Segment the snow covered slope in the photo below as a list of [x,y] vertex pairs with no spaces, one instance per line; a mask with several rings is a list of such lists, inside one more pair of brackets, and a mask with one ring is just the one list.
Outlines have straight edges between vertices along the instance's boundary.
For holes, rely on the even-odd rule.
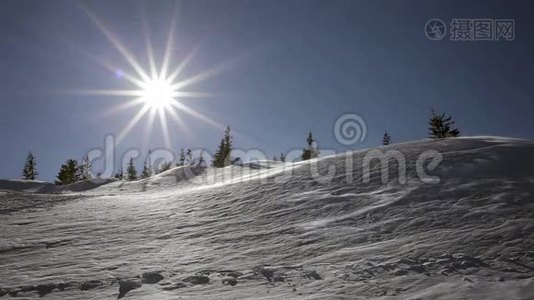
[[[0,245],[0,296],[35,297],[40,295],[50,299],[102,299],[122,297],[136,299],[474,299],[533,299],[534,292],[534,143],[529,141],[486,137],[423,141],[380,147],[381,151],[398,150],[406,160],[406,183],[399,184],[397,164],[389,164],[389,181],[381,183],[382,171],[378,163],[371,164],[369,182],[364,181],[365,160],[372,149],[323,158],[312,163],[281,164],[267,163],[226,168],[222,170],[175,168],[148,180],[133,182],[114,182],[80,194],[46,195],[1,192]],[[444,159],[430,175],[439,177],[440,183],[421,183],[416,166],[417,157],[426,150],[438,150]],[[316,174],[327,174],[334,166],[336,170],[328,180]],[[29,200],[32,205],[19,205]]]
[[82,191],[86,191],[100,186],[106,184],[116,181],[116,179],[101,179],[97,181],[85,180],[79,181],[71,184],[65,185],[57,185],[48,182],[36,180],[8,179],[9,180],[0,179],[0,190],[7,190],[23,192],[30,193],[43,193],[47,194],[54,193],[77,192]]

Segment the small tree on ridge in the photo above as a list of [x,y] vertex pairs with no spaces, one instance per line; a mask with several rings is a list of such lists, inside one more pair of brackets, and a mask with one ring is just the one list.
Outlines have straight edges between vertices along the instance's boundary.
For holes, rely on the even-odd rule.
[[[315,140],[314,140],[311,132],[310,131],[306,140],[308,145],[305,149],[304,147],[301,157],[302,160],[307,160],[312,159],[318,157],[319,153]],[[285,156],[284,159],[285,161]]]
[[133,158],[130,158],[126,171],[126,175],[127,175],[126,179],[129,181],[132,181],[137,179],[137,171],[133,163]]
[[391,138],[387,131],[385,131],[383,138],[383,145],[389,145],[391,142]]
[[221,140],[219,147],[214,156],[213,165],[215,167],[220,168],[228,166],[232,163],[232,159],[231,155],[232,147],[233,140],[231,134],[231,130],[228,125],[225,131],[224,136]]
[[432,114],[429,123],[430,127],[429,128],[429,134],[430,138],[438,139],[440,138],[457,137],[460,135],[460,131],[456,128],[453,128],[455,122],[453,121],[451,116],[446,117],[445,113],[440,114],[436,114],[436,113],[432,108]]
[[29,180],[35,180],[38,173],[36,170],[36,163],[35,158],[32,152],[29,152],[26,158],[26,159],[22,174],[24,179]]
[[68,159],[61,167],[56,179],[55,184],[60,185],[70,184],[79,181],[79,168],[78,163],[76,160],[72,159]]

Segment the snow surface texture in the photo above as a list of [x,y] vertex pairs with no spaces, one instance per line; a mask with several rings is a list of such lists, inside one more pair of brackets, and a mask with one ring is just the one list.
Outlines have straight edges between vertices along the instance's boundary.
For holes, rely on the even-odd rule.
[[[308,163],[290,163],[262,162],[222,169],[176,168],[149,179],[132,182],[113,182],[84,192],[55,194],[41,194],[0,190],[0,296],[57,299],[251,299],[534,299],[534,143],[530,141],[484,137],[405,143],[378,148],[382,150],[397,150],[405,154],[407,165],[407,184],[400,184],[395,178],[395,164],[390,164],[390,181],[384,185],[380,179],[380,165],[372,165],[370,183],[362,183],[362,162],[368,150],[323,158],[317,161],[319,173],[324,174],[329,166],[336,166],[337,172],[329,182],[318,182],[313,177]],[[417,179],[414,164],[419,153],[431,149],[443,153],[443,161],[433,173],[440,176],[440,184],[426,184]],[[281,176],[289,170],[293,173],[288,179]],[[347,169],[352,181],[348,184]]]
[[85,180],[66,185],[55,185],[55,184],[42,181],[34,180],[25,180],[19,179],[1,180],[0,178],[0,190],[4,189],[30,193],[60,193],[82,191],[90,190],[105,184],[116,181],[116,179],[101,179],[97,181]]

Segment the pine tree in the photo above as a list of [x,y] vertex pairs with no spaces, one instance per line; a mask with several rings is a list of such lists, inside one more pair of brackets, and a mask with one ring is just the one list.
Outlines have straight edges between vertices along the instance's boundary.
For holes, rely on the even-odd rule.
[[179,163],[178,161],[177,166],[184,166],[185,164],[186,156],[185,158],[185,153],[183,148],[181,148],[179,158]]
[[220,143],[218,149],[214,155],[213,166],[219,168],[224,167],[225,151],[225,145],[224,138],[222,138]]
[[159,172],[158,170],[158,174],[166,171],[171,169],[172,167],[172,163],[170,162],[163,162],[160,167]]
[[231,154],[233,147],[233,138],[231,135],[231,130],[229,126],[227,126],[227,128],[225,132],[225,138],[224,136],[225,142],[225,154],[226,152],[224,163],[225,161],[225,165],[232,164],[232,163],[234,160]]
[[275,154],[273,157],[273,161],[278,161],[278,158]]
[[383,145],[389,145],[391,142],[391,138],[387,131],[385,131],[383,138]]
[[227,126],[224,136],[221,140],[219,147],[214,156],[213,165],[215,167],[221,168],[222,167],[228,166],[232,164],[232,159],[231,155],[232,147],[233,140],[231,134],[231,130],[229,126]]
[[125,178],[129,181],[132,181],[137,179],[137,171],[133,163],[133,158],[130,158],[126,171],[127,178]]
[[282,153],[284,152],[280,153],[280,160],[281,162],[285,162],[286,161],[286,157],[284,153]]
[[304,148],[300,158],[303,160],[307,160],[312,159],[318,157],[319,153],[319,151],[317,148],[315,140],[314,140],[311,132],[309,132],[307,139],[307,144],[308,144],[307,148]]
[[147,166],[147,162],[145,161],[143,165],[143,169],[141,174],[141,178],[143,179],[151,177],[151,173],[152,173],[150,169]]
[[90,170],[91,166],[89,162],[89,160],[87,156],[85,156],[82,160],[82,161],[79,167],[78,173],[79,175],[78,176],[80,180],[84,180],[91,179]]
[[192,165],[193,161],[192,151],[191,149],[187,149],[186,155],[186,159],[185,159],[184,163],[188,165]]
[[38,173],[36,170],[36,163],[34,155],[30,151],[27,156],[22,174],[24,179],[29,180],[35,180]]
[[451,127],[456,123],[450,119],[452,119],[451,115],[446,118],[445,113],[440,114],[436,114],[436,112],[432,109],[432,114],[429,123],[430,127],[429,128],[429,134],[430,138],[434,138],[436,139],[440,138],[457,137],[460,135],[460,131],[456,128]]
[[55,184],[60,185],[70,184],[79,181],[79,168],[78,163],[76,160],[72,159],[68,159],[65,164],[62,165],[56,179]]
[[198,162],[197,166],[200,167],[201,167],[205,166],[205,162],[204,155],[205,150],[203,148],[199,154]]
[[146,159],[145,158],[145,163],[148,159],[148,168],[151,172],[151,176],[152,174],[152,169],[153,171],[152,162],[152,158],[151,156],[153,151],[150,148],[148,151],[148,155]]

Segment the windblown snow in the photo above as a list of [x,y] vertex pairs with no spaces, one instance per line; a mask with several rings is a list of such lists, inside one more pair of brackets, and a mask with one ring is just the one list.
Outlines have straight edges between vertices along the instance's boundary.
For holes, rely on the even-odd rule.
[[[107,299],[114,298],[155,299],[534,299],[534,142],[514,139],[478,137],[412,142],[373,149],[399,151],[406,158],[406,183],[399,182],[399,163],[392,162],[386,169],[390,174],[387,183],[381,181],[383,169],[378,161],[371,164],[369,182],[365,182],[363,165],[370,150],[362,150],[302,163],[259,162],[222,169],[178,167],[149,179],[132,182],[111,182],[89,190],[64,188],[60,193],[44,183],[0,181],[0,204],[0,297],[17,297],[59,299]],[[439,177],[439,183],[426,183],[420,180],[415,164],[419,155],[429,149],[443,154],[441,163],[427,174]],[[335,167],[334,174],[324,181],[324,176]]]

